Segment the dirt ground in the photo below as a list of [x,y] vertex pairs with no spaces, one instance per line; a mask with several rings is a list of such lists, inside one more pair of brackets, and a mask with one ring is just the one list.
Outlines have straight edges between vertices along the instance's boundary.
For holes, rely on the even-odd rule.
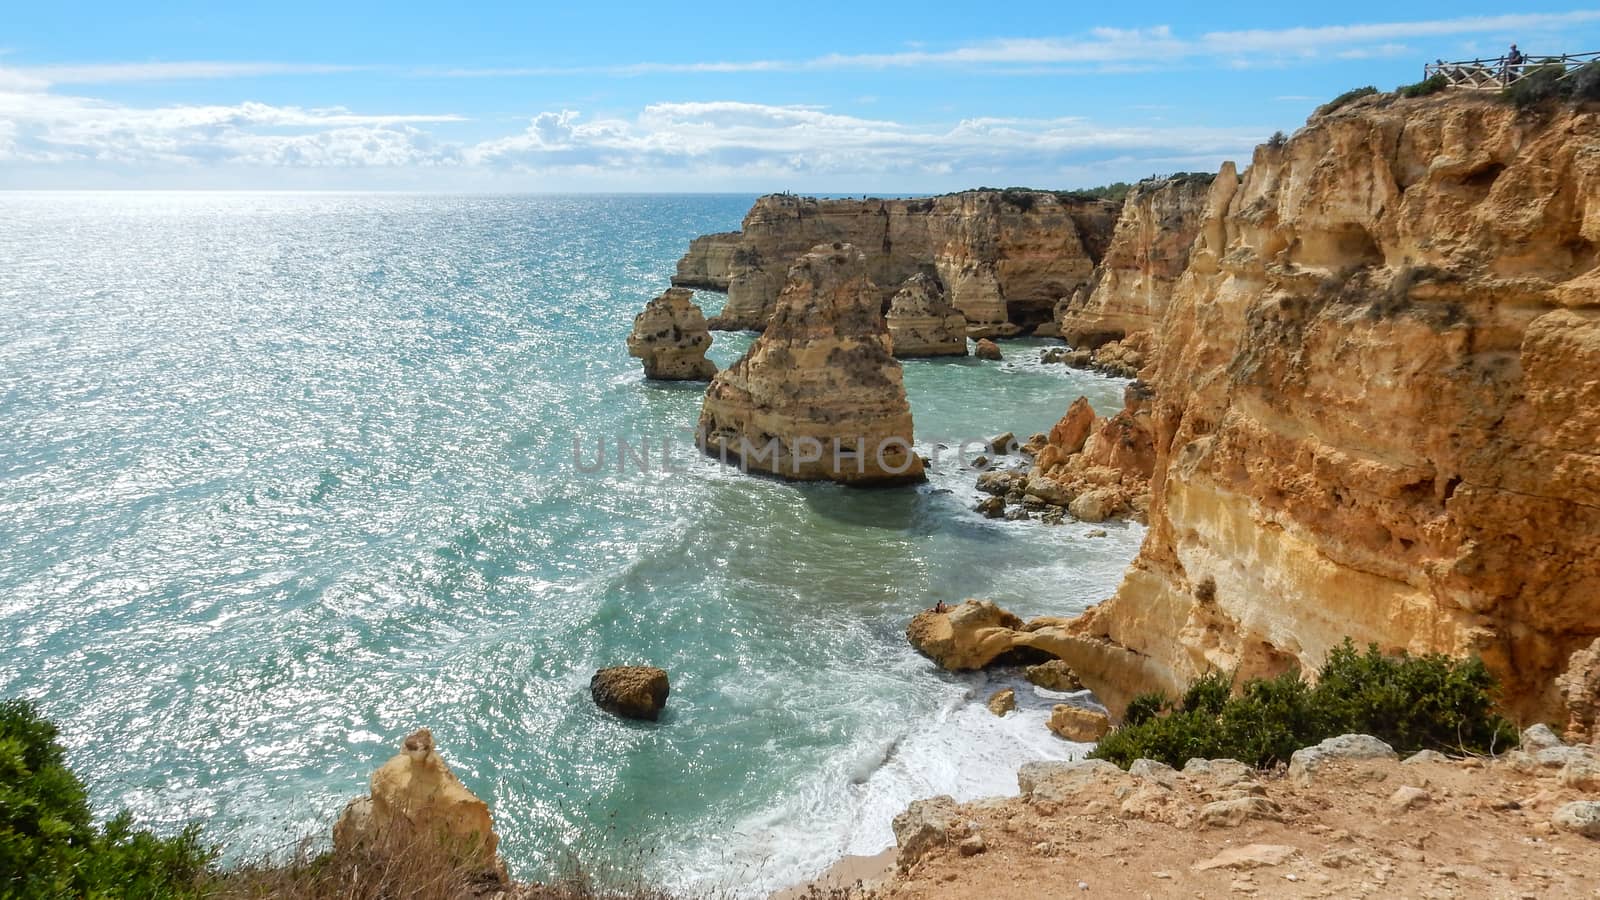
[[812,896],[829,896],[829,888],[859,879],[870,884],[864,896],[901,900],[945,898],[1182,897],[1282,897],[1527,898],[1600,897],[1600,841],[1553,825],[1556,810],[1569,801],[1600,800],[1600,770],[1582,760],[1600,762],[1600,749],[1585,744],[1539,755],[1516,752],[1493,760],[1393,759],[1331,760],[1308,772],[1260,772],[1232,762],[1184,768],[1136,767],[1134,775],[1097,764],[1023,779],[1024,796],[959,805],[937,800],[916,803],[898,823],[900,871],[883,859],[850,861],[821,882]]

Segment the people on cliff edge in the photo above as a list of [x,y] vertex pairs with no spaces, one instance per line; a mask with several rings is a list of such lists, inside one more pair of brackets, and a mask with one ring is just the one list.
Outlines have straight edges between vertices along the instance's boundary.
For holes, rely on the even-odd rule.
[[1507,54],[1504,59],[1504,80],[1509,83],[1519,72],[1521,65],[1525,62],[1526,58],[1518,48],[1516,44],[1512,43]]

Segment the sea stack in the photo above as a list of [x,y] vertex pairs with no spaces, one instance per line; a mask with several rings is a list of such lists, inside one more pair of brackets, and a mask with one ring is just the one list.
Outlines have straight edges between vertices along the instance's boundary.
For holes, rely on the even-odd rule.
[[897,358],[944,356],[963,356],[967,354],[967,325],[965,317],[948,303],[943,287],[935,275],[918,273],[905,281],[892,299],[887,316],[887,326],[891,335],[893,355]]
[[794,264],[765,331],[741,360],[715,377],[707,391],[696,439],[704,451],[749,470],[796,480],[826,480],[858,485],[903,483],[923,480],[923,463],[912,450],[912,418],[899,364],[891,355],[889,330],[881,311],[882,295],[867,275],[864,255],[851,244],[818,245]]
[[648,302],[643,311],[636,316],[632,332],[626,341],[630,355],[641,359],[647,378],[659,380],[708,380],[716,374],[716,366],[704,356],[712,342],[703,313],[692,300],[693,292],[687,289],[674,287]]

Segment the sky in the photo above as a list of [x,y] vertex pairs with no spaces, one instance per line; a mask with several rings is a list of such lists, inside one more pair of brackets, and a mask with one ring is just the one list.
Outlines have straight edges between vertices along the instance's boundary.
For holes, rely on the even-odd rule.
[[560,3],[277,2],[177,3],[12,0],[0,5],[0,189],[313,189],[451,191],[663,191],[924,193],[984,185],[1074,188],[1248,161],[1253,146],[1277,130],[1292,132],[1318,104],[1354,86],[1386,88],[1420,80],[1424,62],[1500,55],[1512,40],[1533,54],[1600,51],[1600,4],[1451,2],[1233,3],[930,2]]

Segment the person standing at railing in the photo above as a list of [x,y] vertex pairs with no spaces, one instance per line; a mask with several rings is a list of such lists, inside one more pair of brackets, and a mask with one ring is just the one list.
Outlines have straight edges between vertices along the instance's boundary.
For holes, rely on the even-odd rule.
[[1526,58],[1520,51],[1515,43],[1511,43],[1508,54],[1504,58],[1503,80],[1508,86],[1517,76]]

